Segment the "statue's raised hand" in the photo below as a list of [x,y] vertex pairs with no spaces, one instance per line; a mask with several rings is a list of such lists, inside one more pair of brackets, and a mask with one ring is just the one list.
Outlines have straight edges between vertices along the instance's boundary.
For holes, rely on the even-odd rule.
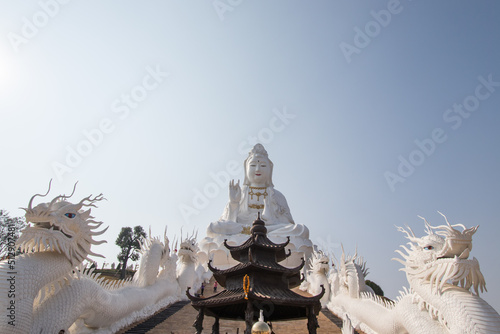
[[239,203],[241,199],[241,189],[239,183],[239,179],[236,185],[234,180],[231,180],[229,184],[229,199],[231,203]]

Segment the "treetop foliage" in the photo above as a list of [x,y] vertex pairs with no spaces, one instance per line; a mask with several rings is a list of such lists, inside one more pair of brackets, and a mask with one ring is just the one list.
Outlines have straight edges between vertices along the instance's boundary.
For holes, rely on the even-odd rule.
[[0,260],[7,255],[7,250],[10,242],[11,245],[16,242],[20,235],[21,230],[27,225],[24,217],[10,217],[9,213],[4,210],[0,210]]

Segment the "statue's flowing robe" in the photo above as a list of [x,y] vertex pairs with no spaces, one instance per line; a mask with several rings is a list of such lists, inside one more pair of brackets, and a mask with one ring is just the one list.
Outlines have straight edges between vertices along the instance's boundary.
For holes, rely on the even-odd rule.
[[[305,225],[295,224],[285,197],[282,193],[272,187],[267,187],[266,191],[268,194],[263,200],[264,208],[261,213],[261,217],[265,222],[269,235],[286,236],[298,236],[309,239],[309,231]],[[239,203],[234,203],[228,202],[219,221],[211,224],[210,228],[213,232],[231,235],[240,233],[243,227],[250,225],[257,217],[256,210],[249,210],[249,185],[243,185],[241,191],[242,195]]]
[[[269,194],[263,198],[264,209],[261,213],[261,218],[266,222],[266,226],[288,224],[294,224],[287,202],[283,194],[272,187],[267,187],[266,190]],[[244,185],[241,191],[242,195],[239,203],[228,203],[225,208],[220,220],[223,221],[231,221],[246,225],[250,225],[256,219],[255,212],[249,209],[249,186]]]

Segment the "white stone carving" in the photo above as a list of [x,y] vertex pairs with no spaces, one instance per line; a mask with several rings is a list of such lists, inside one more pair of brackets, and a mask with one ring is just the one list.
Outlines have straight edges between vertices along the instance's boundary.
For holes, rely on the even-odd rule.
[[425,221],[427,235],[418,239],[411,229],[398,228],[409,241],[409,247],[401,246],[404,251],[397,251],[403,258],[397,260],[403,264],[410,287],[403,292],[395,303],[376,297],[372,293],[360,292],[364,278],[358,274],[358,269],[347,263],[338,273],[338,277],[332,281],[337,281],[338,287],[332,287],[333,293],[328,307],[332,312],[345,319],[345,313],[350,319],[354,327],[368,333],[423,333],[500,333],[500,315],[478,295],[485,289],[485,282],[479,268],[478,259],[468,259],[472,246],[472,236],[478,227],[467,228],[460,224],[451,225],[446,219],[446,225],[432,226]]
[[300,287],[301,290],[306,291],[312,295],[317,295],[322,292],[321,285],[323,285],[325,292],[321,300],[321,304],[324,308],[328,302],[330,298],[330,260],[328,256],[321,251],[314,251],[309,261],[310,267],[311,269],[307,271],[306,278]]
[[343,334],[354,334],[355,332],[349,317],[346,313],[343,320],[342,333]]
[[215,266],[222,268],[237,264],[227,255],[227,262],[217,262],[222,256],[215,251],[220,250],[226,251],[223,243],[226,238],[229,244],[241,244],[249,237],[251,225],[259,213],[266,224],[269,238],[273,241],[279,243],[285,242],[287,237],[290,236],[290,247],[294,250],[292,256],[285,261],[284,265],[293,266],[300,264],[300,258],[312,254],[312,243],[309,239],[309,230],[305,225],[295,224],[286,200],[283,194],[275,189],[272,181],[273,163],[269,158],[266,149],[260,144],[256,144],[250,152],[244,163],[245,177],[241,187],[239,181],[232,180],[229,185],[229,200],[220,219],[210,224],[207,229],[207,237],[200,242],[200,247],[204,253],[217,256],[212,260]]
[[[86,197],[75,205],[67,201],[71,196],[58,196],[49,203],[42,203],[32,208],[34,197],[43,196],[38,194],[32,197],[26,209],[26,219],[30,224],[22,233],[18,243],[24,253],[16,257],[13,261],[5,260],[0,263],[0,300],[1,310],[0,333],[57,333],[61,330],[71,333],[112,333],[136,320],[149,316],[160,308],[179,299],[180,291],[175,275],[175,262],[170,260],[167,237],[163,243],[158,239],[150,238],[143,243],[141,267],[132,281],[113,284],[106,283],[93,273],[84,273],[78,268],[89,255],[100,256],[91,252],[91,245],[99,244],[105,241],[95,241],[93,237],[102,234],[106,230],[96,231],[103,223],[92,220],[89,209],[84,212],[83,207],[95,207],[97,202],[102,200],[102,195]],[[13,322],[4,321],[9,315],[13,316]],[[14,304],[13,312],[8,308]],[[12,277],[12,285],[7,281]]]
[[[113,282],[103,281],[98,275],[78,272],[75,278],[65,287],[61,291],[42,302],[39,311],[35,310],[35,319],[32,334],[39,333],[39,329],[43,329],[43,333],[54,333],[76,322],[70,329],[69,333],[112,333],[134,322],[148,317],[158,310],[180,298],[180,290],[175,277],[175,264],[170,258],[169,253],[168,238],[164,237],[164,242],[151,237],[143,241],[141,249],[141,260],[139,268],[131,281],[125,282]],[[62,317],[56,319],[52,318],[54,314],[58,314]]]
[[[65,276],[69,276],[72,270],[91,254],[90,248],[92,244],[101,244],[92,237],[101,234],[106,230],[95,232],[102,223],[94,221],[90,215],[90,210],[83,211],[83,207],[90,207],[102,199],[101,195],[94,197],[86,197],[77,204],[73,204],[66,201],[70,196],[58,196],[49,203],[42,203],[32,208],[34,198],[41,195],[37,194],[32,197],[26,209],[26,220],[31,224],[24,229],[17,243],[25,254],[19,255],[13,261],[5,260],[0,263],[0,307],[1,311],[0,332],[25,334],[30,332],[33,321],[34,302],[40,290],[45,286],[53,282],[64,281]],[[14,325],[5,320],[10,315]],[[13,307],[13,311],[8,311],[8,307]],[[6,280],[11,278],[12,285]],[[8,292],[14,290],[13,294]]]
[[346,255],[342,245],[342,255],[340,261],[337,266],[340,269],[331,271],[330,281],[332,293],[331,298],[336,295],[341,294],[346,294],[353,298],[359,298],[361,294],[374,294],[373,290],[365,284],[365,280],[368,273],[368,269],[365,262],[362,257],[358,257],[357,250],[353,256]]
[[181,239],[180,248],[178,252],[177,271],[177,278],[182,294],[182,299],[188,300],[186,294],[187,288],[191,288],[190,290],[192,294],[196,293],[201,287],[201,283],[210,279],[211,274],[205,266],[207,265],[199,261],[200,253],[195,234],[185,238],[182,242],[182,232],[181,234]]

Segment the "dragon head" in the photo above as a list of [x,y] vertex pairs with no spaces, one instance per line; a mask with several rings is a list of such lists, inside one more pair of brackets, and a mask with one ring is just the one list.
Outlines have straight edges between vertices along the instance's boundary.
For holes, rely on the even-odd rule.
[[357,249],[354,256],[346,255],[343,245],[341,245],[342,253],[337,270],[333,271],[334,275],[339,280],[334,281],[332,289],[335,294],[340,293],[349,295],[353,298],[359,298],[361,292],[374,292],[366,286],[365,281],[366,276],[370,273],[363,258],[358,256]]
[[194,232],[190,237],[186,237],[182,242],[182,230],[181,232],[181,239],[180,248],[178,252],[179,259],[184,262],[197,262],[197,255],[199,251],[199,249],[197,241],[197,232],[195,236]]
[[139,268],[134,275],[133,280],[138,286],[148,286],[153,284],[157,279],[159,270],[165,266],[170,256],[169,240],[166,233],[167,229],[165,228],[163,241],[158,237],[152,237],[151,228],[150,227],[148,238],[141,240],[141,251],[140,249],[141,257]]
[[91,209],[83,210],[84,207],[96,207],[95,203],[103,199],[102,194],[94,197],[90,196],[83,198],[80,202],[73,204],[67,201],[73,194],[76,187],[76,183],[72,194],[68,196],[64,195],[59,195],[47,203],[41,203],[33,207],[33,201],[37,196],[46,197],[50,191],[50,182],[49,189],[45,195],[36,194],[30,200],[27,208],[23,208],[28,225],[23,231],[16,244],[24,253],[54,251],[60,253],[66,256],[74,266],[79,264],[90,255],[102,257],[104,256],[90,252],[91,245],[99,245],[107,241],[96,241],[92,238],[102,234],[108,230],[94,231],[101,226],[103,222],[95,222],[90,214]]
[[405,233],[407,238],[410,242],[408,244],[410,249],[403,245],[401,246],[406,252],[406,254],[399,250],[395,250],[404,259],[394,259],[405,266],[402,270],[406,272],[409,279],[418,279],[430,284],[431,291],[442,292],[445,284],[449,283],[458,286],[458,285],[468,290],[473,286],[476,294],[485,290],[485,283],[484,278],[480,270],[478,261],[474,257],[472,260],[468,259],[472,246],[472,235],[477,231],[478,226],[467,229],[464,225],[460,224],[451,225],[443,214],[439,213],[445,218],[446,225],[432,226],[423,218],[426,228],[427,235],[418,239],[410,228],[405,229],[401,227],[397,227],[398,231]]
[[319,250],[320,251],[314,251],[310,260],[311,272],[314,272],[328,274],[328,273],[330,269],[329,263],[330,261],[328,257],[323,251]]

